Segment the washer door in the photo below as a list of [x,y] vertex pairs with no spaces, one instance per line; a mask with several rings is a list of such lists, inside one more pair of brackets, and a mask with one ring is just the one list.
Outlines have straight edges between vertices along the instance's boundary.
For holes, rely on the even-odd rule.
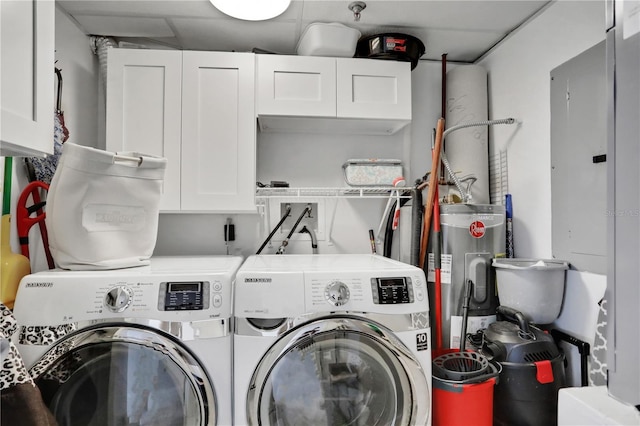
[[68,336],[57,344],[30,369],[45,401],[60,426],[121,425],[148,425],[195,426],[215,424],[216,417],[214,391],[204,369],[192,354],[176,340],[155,330],[144,327],[124,325],[102,325],[82,330]]
[[253,425],[403,425],[427,423],[431,400],[425,374],[419,363],[403,343],[398,340],[388,328],[362,317],[344,316],[318,318],[300,326],[283,335],[267,352],[258,365],[250,382],[247,398],[247,417]]

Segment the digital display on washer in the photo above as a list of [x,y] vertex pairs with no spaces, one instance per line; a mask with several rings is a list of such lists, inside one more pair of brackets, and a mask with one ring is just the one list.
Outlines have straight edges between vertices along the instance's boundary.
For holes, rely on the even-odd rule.
[[169,288],[169,292],[175,293],[176,292],[201,292],[202,282],[177,282],[175,283],[168,283]]
[[161,308],[166,311],[185,310],[200,310],[208,308],[209,292],[209,282],[201,281],[179,281],[177,282],[163,282],[160,289],[161,299],[164,302]]
[[410,277],[386,277],[382,278],[372,278],[371,281],[373,297],[373,302],[377,304],[390,304],[413,303],[413,289]]

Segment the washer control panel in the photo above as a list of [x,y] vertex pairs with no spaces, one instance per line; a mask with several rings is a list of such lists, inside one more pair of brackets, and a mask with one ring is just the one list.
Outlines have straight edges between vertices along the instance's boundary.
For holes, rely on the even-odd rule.
[[399,274],[379,274],[351,273],[347,272],[331,274],[315,274],[305,277],[305,301],[307,308],[313,311],[323,311],[327,309],[344,310],[367,311],[387,313],[400,307],[408,312],[418,310],[428,310],[428,302],[426,280],[422,272],[404,274],[402,270]]
[[[206,281],[173,281],[169,282],[160,282],[158,309],[164,311],[204,310],[209,308],[210,282]],[[218,296],[221,305],[221,295]],[[216,300],[214,298],[214,305]]]
[[390,304],[413,303],[414,297],[413,285],[410,277],[386,277],[382,278],[371,278],[371,282],[373,301],[376,304]]

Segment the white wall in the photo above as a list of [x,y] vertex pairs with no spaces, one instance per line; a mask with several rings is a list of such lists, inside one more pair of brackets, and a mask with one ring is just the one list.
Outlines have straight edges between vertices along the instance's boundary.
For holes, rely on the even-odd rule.
[[489,83],[490,117],[514,117],[522,121],[516,129],[512,126],[494,126],[490,132],[490,150],[507,150],[509,191],[513,196],[515,251],[517,257],[549,258],[552,254],[551,227],[550,112],[550,71],[566,61],[603,40],[605,36],[605,6],[603,1],[573,1],[561,0],[554,3],[497,47],[478,63],[488,70]]

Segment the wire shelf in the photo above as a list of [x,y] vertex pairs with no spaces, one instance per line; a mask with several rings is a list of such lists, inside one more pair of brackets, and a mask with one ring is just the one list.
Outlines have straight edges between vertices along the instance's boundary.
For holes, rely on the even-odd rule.
[[410,197],[410,192],[412,188],[372,187],[301,187],[297,188],[293,187],[279,187],[275,188],[257,188],[256,195],[256,199],[281,198],[285,197],[296,198],[308,197],[311,198],[388,198],[395,189],[399,190],[401,197]]

